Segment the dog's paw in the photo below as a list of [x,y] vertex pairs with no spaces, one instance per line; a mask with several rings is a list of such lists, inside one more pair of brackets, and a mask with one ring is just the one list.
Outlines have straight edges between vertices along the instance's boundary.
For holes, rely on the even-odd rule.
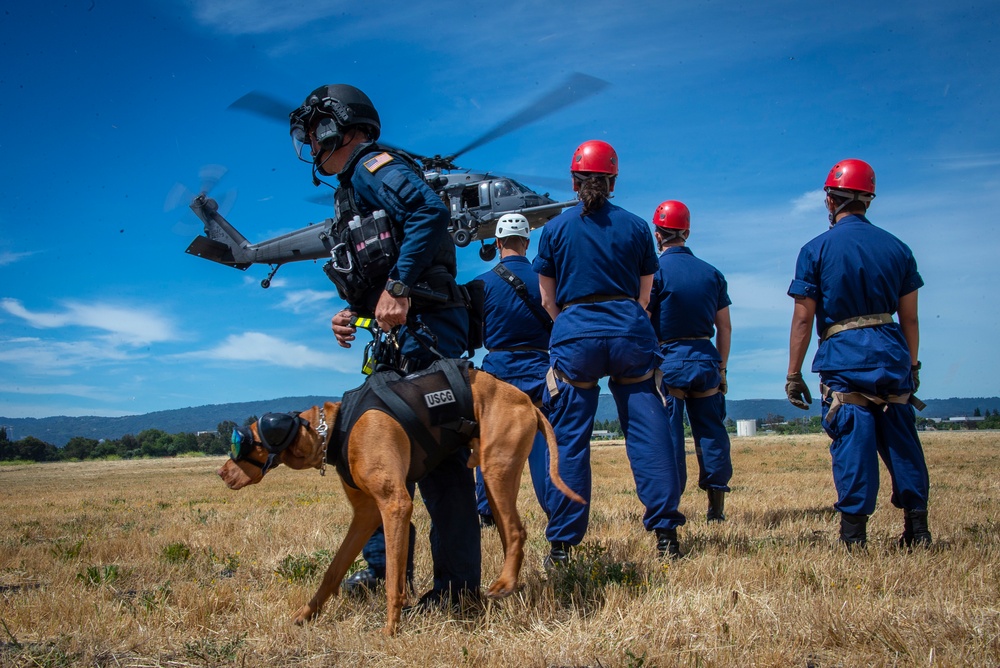
[[505,598],[514,593],[517,587],[517,582],[509,583],[502,579],[498,579],[487,589],[486,596],[491,599],[500,599]]
[[293,623],[300,626],[305,624],[314,619],[318,613],[318,610],[314,610],[311,605],[303,605],[296,613],[293,617]]

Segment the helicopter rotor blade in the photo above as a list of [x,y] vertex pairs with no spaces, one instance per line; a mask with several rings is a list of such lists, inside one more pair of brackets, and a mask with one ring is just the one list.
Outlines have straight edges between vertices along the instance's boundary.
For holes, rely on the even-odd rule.
[[251,91],[230,104],[228,108],[252,113],[268,119],[288,123],[290,111],[298,106],[266,93]]
[[561,84],[509,119],[500,124],[449,157],[451,161],[465,153],[536,121],[565,107],[580,101],[601,91],[610,86],[609,82],[589,75],[577,72],[572,74]]
[[208,164],[201,167],[199,171],[200,187],[200,193],[205,194],[210,193],[224,176],[228,170],[225,166],[217,164]]

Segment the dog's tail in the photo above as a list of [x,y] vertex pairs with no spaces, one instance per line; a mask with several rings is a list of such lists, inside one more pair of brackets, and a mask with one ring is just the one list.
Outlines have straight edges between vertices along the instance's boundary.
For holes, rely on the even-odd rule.
[[582,497],[568,487],[561,478],[558,471],[558,453],[557,444],[553,428],[547,419],[537,407],[535,407],[538,429],[544,434],[549,452],[550,462],[549,471],[551,482],[566,496],[577,503],[584,504],[588,503]]

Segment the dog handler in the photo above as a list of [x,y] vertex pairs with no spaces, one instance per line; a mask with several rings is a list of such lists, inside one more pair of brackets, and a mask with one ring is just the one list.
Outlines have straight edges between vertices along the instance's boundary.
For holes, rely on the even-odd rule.
[[923,406],[913,395],[919,385],[917,290],[924,284],[910,249],[893,235],[873,225],[865,215],[875,194],[875,173],[868,163],[851,158],[835,164],[824,183],[831,228],[805,245],[800,252],[788,294],[796,300],[792,317],[786,394],[792,405],[805,410],[812,399],[801,373],[814,318],[820,341],[811,369],[820,374],[824,428],[830,437],[833,475],[838,497],[835,507],[841,514],[840,540],[849,548],[867,544],[866,523],[875,508],[879,481],[878,457],[882,458],[892,481],[891,503],[904,511],[904,527],[900,545],[928,545],[932,542],[927,522],[928,470],[915,426],[914,405]]
[[[349,306],[332,317],[332,329],[341,347],[350,348],[356,332],[350,320],[359,313],[374,317],[384,331],[400,326],[398,340],[409,371],[422,370],[440,356],[458,358],[465,352],[468,336],[468,312],[455,282],[456,260],[454,245],[447,231],[451,216],[446,206],[424,180],[419,168],[406,157],[375,144],[380,134],[380,118],[369,97],[353,86],[338,84],[317,87],[290,116],[291,132],[300,158],[312,163],[314,183],[321,183],[319,176],[338,176],[337,217],[358,215],[358,220],[387,219],[392,229],[380,237],[398,241],[395,260],[380,284],[367,285],[357,277],[365,278],[366,267],[356,267],[354,273],[332,275],[356,290],[347,297]],[[480,536],[475,507],[474,478],[466,463],[470,452],[461,448],[417,484],[432,521],[430,539],[434,570],[434,587],[420,599],[423,606],[456,602],[463,592],[478,594],[481,574]],[[385,577],[385,539],[381,527],[363,549],[369,566],[345,580],[345,589],[372,588]],[[446,296],[443,303],[428,300],[410,292],[422,286],[425,291]],[[410,558],[413,554],[413,531],[411,527]]]
[[[602,141],[586,141],[575,150],[570,167],[574,186],[581,201],[545,225],[533,265],[539,276],[542,303],[554,320],[550,346],[551,364],[548,405],[559,448],[559,471],[569,487],[591,500],[590,440],[600,392],[598,380],[610,375],[609,387],[615,399],[639,498],[646,509],[643,520],[646,530],[656,531],[658,552],[665,557],[680,556],[676,528],[686,522],[678,507],[682,486],[664,404],[654,375],[662,359],[653,327],[646,311],[657,260],[652,235],[644,220],[609,202],[618,172],[618,159],[613,147]],[[550,515],[546,535],[551,545],[546,566],[568,563],[570,548],[582,542],[588,526],[590,505],[578,505],[550,486],[547,505]]]
[[[483,369],[526,393],[540,407],[544,399],[545,377],[550,364],[548,351],[552,320],[542,306],[538,278],[526,256],[529,245],[530,228],[528,220],[522,214],[504,214],[497,223],[495,242],[501,259],[497,266],[476,278],[484,284],[483,340],[488,352],[483,361]],[[534,491],[540,505],[545,511],[548,458],[548,451],[544,436],[540,431],[536,436],[528,461]],[[492,525],[493,519],[481,474],[476,468],[477,503],[482,525]]]
[[683,420],[685,408],[690,422],[699,469],[698,484],[708,495],[707,521],[725,521],[724,500],[732,474],[729,436],[725,428],[726,408],[726,370],[732,331],[729,307],[731,303],[725,278],[715,267],[696,257],[685,244],[690,234],[690,213],[688,207],[679,201],[669,200],[659,205],[653,215],[654,233],[661,253],[650,308],[664,358],[662,366],[664,392],[668,394],[667,405],[683,488],[686,481]]

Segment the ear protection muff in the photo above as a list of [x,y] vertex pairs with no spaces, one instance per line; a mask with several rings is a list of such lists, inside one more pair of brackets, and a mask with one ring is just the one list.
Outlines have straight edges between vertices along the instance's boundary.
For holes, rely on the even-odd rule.
[[321,117],[315,129],[315,137],[321,149],[325,151],[335,151],[341,147],[343,140],[343,135],[340,127],[337,123],[334,118],[326,117]]
[[299,427],[308,423],[297,414],[277,413],[268,413],[259,418],[257,425],[262,444],[267,449],[269,453],[278,454],[288,447],[295,439],[298,433]]

